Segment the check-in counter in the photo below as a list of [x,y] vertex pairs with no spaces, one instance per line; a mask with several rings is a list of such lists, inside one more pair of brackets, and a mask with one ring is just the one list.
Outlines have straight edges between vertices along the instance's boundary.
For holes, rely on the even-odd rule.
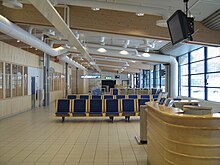
[[203,115],[194,115],[184,114],[182,110],[178,108],[168,107],[159,105],[154,102],[148,102],[147,105],[147,139],[148,143],[147,148],[148,165],[220,165],[220,114],[218,113]]
[[189,105],[198,106],[200,102],[197,100],[178,100],[174,101],[174,104],[176,108],[184,109],[183,108],[184,105]]

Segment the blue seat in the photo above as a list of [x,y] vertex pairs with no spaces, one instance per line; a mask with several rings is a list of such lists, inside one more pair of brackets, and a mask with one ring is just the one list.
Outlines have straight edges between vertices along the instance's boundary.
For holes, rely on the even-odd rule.
[[80,95],[80,99],[89,99],[89,95]]
[[124,99],[125,97],[125,95],[116,95],[116,99]]
[[87,111],[87,100],[85,99],[75,99],[77,100],[73,100],[73,110],[72,114],[75,115],[80,115],[85,116]]
[[71,113],[71,100],[67,99],[59,99],[57,100],[56,101],[56,116],[61,117],[62,117],[62,121],[66,120],[65,119],[65,117],[69,117]]
[[158,94],[154,94],[153,96],[153,100],[156,101],[158,98]]
[[104,99],[113,99],[113,95],[104,95]]
[[125,120],[126,118],[129,122],[130,116],[134,116],[136,112],[136,99],[122,99],[121,102],[121,107],[122,115],[125,116]]
[[119,114],[120,108],[119,104],[119,100],[115,99],[106,99],[105,102],[105,108],[106,116],[110,116],[109,117],[112,121],[113,123],[114,116],[118,116]]
[[138,99],[137,102],[138,106],[136,107],[138,107],[137,111],[140,112],[140,106],[143,105],[147,105],[145,103],[150,101],[150,99],[146,98],[140,98],[142,99]]
[[68,95],[67,98],[70,99],[76,99],[77,97],[77,95]]
[[146,94],[148,95],[141,95],[141,98],[149,99],[150,102],[150,95]]
[[101,95],[92,95],[92,99],[99,99],[100,100],[101,99]]
[[153,95],[156,94],[157,90],[158,89],[152,88],[152,93]]
[[117,88],[113,88],[113,90],[112,94],[114,95],[118,95],[118,89]]
[[128,99],[129,98],[137,99],[138,97],[138,95],[128,95]]
[[103,111],[103,100],[99,99],[90,99],[89,102],[89,114],[92,115],[102,115]]

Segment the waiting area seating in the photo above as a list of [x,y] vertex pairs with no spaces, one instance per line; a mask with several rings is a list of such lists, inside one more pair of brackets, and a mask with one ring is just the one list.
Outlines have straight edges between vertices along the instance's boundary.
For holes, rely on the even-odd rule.
[[145,102],[153,101],[153,95],[100,95],[68,95],[66,99],[58,99],[56,102],[56,116],[58,117],[62,117],[62,121],[64,121],[65,117],[86,116],[108,116],[111,120],[113,122],[115,116],[124,116],[126,121],[130,121],[130,116],[139,116],[140,109],[140,105],[145,105]]

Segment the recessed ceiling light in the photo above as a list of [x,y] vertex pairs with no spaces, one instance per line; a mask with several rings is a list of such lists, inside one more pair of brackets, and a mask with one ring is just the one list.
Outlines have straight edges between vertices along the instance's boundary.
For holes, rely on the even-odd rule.
[[95,7],[90,8],[94,11],[99,11],[100,9],[101,8]]
[[18,44],[20,41],[21,40],[17,40]]
[[143,13],[139,12],[141,13],[136,13],[137,16],[144,16],[144,13]]
[[35,50],[38,50],[36,47]]
[[150,57],[150,54],[148,53],[143,53],[142,56],[145,57]]
[[124,50],[120,51],[120,54],[124,55],[128,55],[129,54],[128,51]]
[[103,53],[107,52],[108,51],[104,48],[100,48],[98,49],[97,50],[97,51]]

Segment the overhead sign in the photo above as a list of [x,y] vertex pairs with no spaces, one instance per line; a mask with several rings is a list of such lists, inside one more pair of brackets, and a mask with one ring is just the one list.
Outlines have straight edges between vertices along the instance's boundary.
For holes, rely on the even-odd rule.
[[105,79],[108,80],[112,80],[112,76],[106,76]]
[[102,77],[99,75],[81,75],[81,78],[84,79],[100,79]]

